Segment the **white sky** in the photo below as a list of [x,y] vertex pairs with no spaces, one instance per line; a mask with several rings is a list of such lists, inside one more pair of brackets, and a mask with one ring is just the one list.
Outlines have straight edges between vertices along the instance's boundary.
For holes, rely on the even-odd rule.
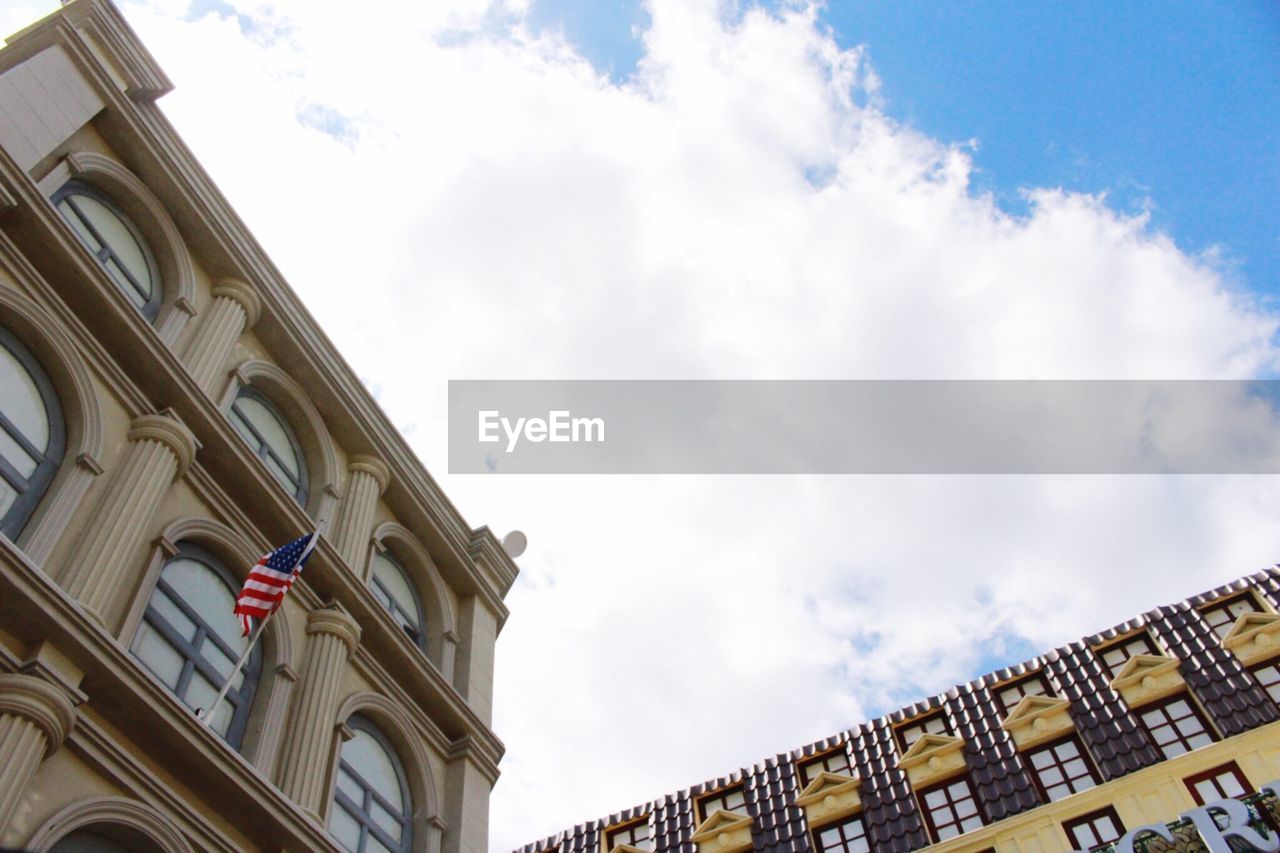
[[[525,30],[522,4],[468,0],[392,3],[126,0],[123,11],[179,87],[161,103],[184,138],[472,523],[527,531],[530,541],[499,648],[495,727],[509,749],[492,803],[491,847],[499,851],[790,749],[964,680],[997,661],[1011,662],[1276,561],[1280,490],[1270,478],[449,478],[444,469],[446,380],[453,378],[1169,378],[1257,376],[1277,369],[1276,318],[1231,289],[1211,257],[1189,257],[1140,219],[1114,212],[1104,199],[1033,188],[1030,218],[1010,219],[970,188],[967,154],[889,121],[880,110],[874,72],[856,51],[840,51],[803,7],[780,19],[753,10],[726,19],[712,0],[655,0],[640,73],[626,85],[611,84],[559,38]],[[0,9],[8,33],[55,6],[19,0]]]

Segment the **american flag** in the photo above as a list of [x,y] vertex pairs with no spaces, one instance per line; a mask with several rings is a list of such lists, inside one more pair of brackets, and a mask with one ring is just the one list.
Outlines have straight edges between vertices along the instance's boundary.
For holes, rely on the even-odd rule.
[[285,595],[302,569],[318,539],[319,531],[301,537],[265,555],[251,570],[237,599],[234,613],[239,616],[245,637],[249,634],[253,618],[264,619],[278,609]]

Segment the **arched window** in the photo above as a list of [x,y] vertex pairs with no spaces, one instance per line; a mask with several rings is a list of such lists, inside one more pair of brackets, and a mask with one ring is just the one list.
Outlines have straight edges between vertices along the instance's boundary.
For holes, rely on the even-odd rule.
[[132,646],[133,653],[189,707],[213,714],[212,727],[234,747],[240,746],[261,667],[262,648],[256,647],[217,710],[209,707],[247,645],[247,638],[241,637],[241,627],[233,612],[237,587],[231,574],[210,553],[189,544],[179,545],[179,553],[166,564],[159,577]]
[[0,327],[0,532],[14,541],[54,476],[63,455],[65,440],[64,424],[53,386],[31,353],[9,332]]
[[154,319],[159,309],[162,297],[158,268],[146,241],[135,224],[105,195],[87,184],[71,180],[53,195],[53,203],[124,294],[149,319]]
[[370,587],[374,595],[411,639],[421,648],[426,649],[426,624],[421,599],[407,572],[391,553],[378,551],[373,557]]
[[[106,836],[90,830],[76,830],[62,838],[49,849],[49,853],[133,853],[130,848]],[[146,849],[158,849],[153,846]]]
[[354,736],[342,745],[328,830],[344,849],[356,853],[371,851],[407,851],[412,849],[411,826],[411,799],[404,769],[394,749],[383,733],[364,717],[354,716],[346,721]]
[[305,506],[307,495],[307,475],[301,447],[291,427],[267,397],[250,386],[244,386],[239,391],[231,407],[231,420],[241,434],[285,489]]

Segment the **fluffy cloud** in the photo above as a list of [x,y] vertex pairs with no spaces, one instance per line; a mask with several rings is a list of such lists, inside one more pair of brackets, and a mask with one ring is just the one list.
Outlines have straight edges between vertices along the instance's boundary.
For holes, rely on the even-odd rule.
[[476,1],[360,5],[126,0],[123,11],[179,85],[162,105],[296,288],[471,519],[531,535],[500,647],[495,726],[510,748],[492,804],[492,847],[499,850],[791,748],[976,674],[1274,561],[1278,487],[1265,478],[448,478],[443,470],[445,385],[447,378],[580,377],[860,378],[865,377],[1248,377],[1276,370],[1275,317],[1229,286],[1211,258],[1189,257],[1141,218],[1110,209],[1105,198],[1029,188],[1030,213],[1016,218],[971,188],[968,150],[928,138],[891,120],[878,100],[876,76],[859,51],[838,49],[807,6],[732,12],[709,0],[652,0],[641,66],[624,84],[603,78],[557,34],[529,30],[523,4]]

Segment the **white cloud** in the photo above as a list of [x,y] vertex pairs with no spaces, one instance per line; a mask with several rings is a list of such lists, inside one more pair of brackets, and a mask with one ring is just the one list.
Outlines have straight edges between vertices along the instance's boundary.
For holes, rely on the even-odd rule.
[[1276,318],[1229,288],[1212,258],[1188,257],[1140,217],[1114,212],[1103,198],[1032,188],[1030,214],[1012,218],[971,187],[967,153],[889,120],[878,105],[877,79],[858,51],[840,51],[803,6],[776,16],[752,9],[727,19],[710,0],[654,0],[639,73],[621,86],[598,74],[559,37],[529,31],[521,3],[383,3],[211,4],[198,16],[177,0],[134,0],[122,8],[179,86],[163,108],[318,317],[473,521],[526,529],[532,541],[500,643],[496,727],[510,748],[492,806],[492,847],[500,850],[813,740],[965,677],[1000,643],[1047,648],[1273,561],[1278,486],[1264,478],[449,479],[443,475],[445,379],[492,377],[1245,377],[1277,369]]

